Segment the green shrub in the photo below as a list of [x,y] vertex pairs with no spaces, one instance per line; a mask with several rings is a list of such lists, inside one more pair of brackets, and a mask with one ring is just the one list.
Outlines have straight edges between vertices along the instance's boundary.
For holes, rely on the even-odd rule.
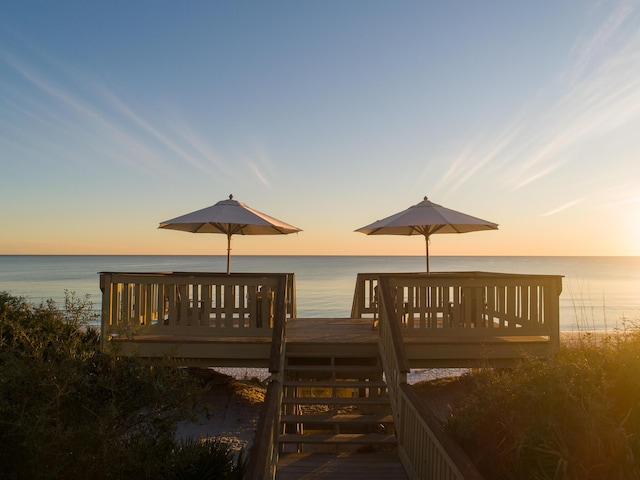
[[526,479],[640,479],[640,338],[636,335],[623,335],[597,342],[592,339],[564,347],[556,357],[547,359],[526,359],[516,369],[500,371],[488,370],[475,373],[475,386],[451,413],[448,426],[487,478]]
[[176,480],[215,480],[234,479],[241,480],[244,476],[246,463],[243,459],[241,451],[239,458],[235,460],[233,455],[225,444],[215,441],[187,441],[176,450],[171,468],[171,479]]
[[99,350],[99,333],[87,325],[93,314],[89,298],[80,299],[68,292],[64,310],[58,310],[52,300],[35,307],[23,299],[0,291],[0,478],[25,479],[68,479],[173,478],[179,472],[187,471],[188,458],[201,463],[210,457],[209,465],[223,474],[207,478],[228,478],[239,466],[229,467],[230,455],[225,445],[207,443],[180,445],[175,440],[176,422],[195,416],[201,389],[194,378],[168,360],[153,363],[139,358],[121,358]]

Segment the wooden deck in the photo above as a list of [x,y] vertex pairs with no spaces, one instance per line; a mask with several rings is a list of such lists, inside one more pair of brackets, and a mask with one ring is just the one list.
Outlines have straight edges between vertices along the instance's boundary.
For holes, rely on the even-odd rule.
[[[430,274],[358,274],[350,318],[297,318],[294,275],[290,274],[212,274],[181,272],[147,273],[107,273],[101,273],[103,346],[123,356],[172,357],[184,365],[268,368],[271,373],[264,408],[250,460],[250,479],[392,478],[421,478],[480,479],[478,472],[460,448],[448,438],[407,383],[407,374],[414,368],[510,366],[524,358],[553,355],[559,348],[559,297],[562,287],[561,276],[521,275],[480,272],[461,272]],[[380,422],[371,418],[388,418],[392,415],[394,425],[390,431],[378,431]],[[313,455],[304,455],[305,446],[334,448],[332,456],[315,450]],[[304,396],[313,389],[331,393],[330,397]],[[358,445],[375,450],[375,455],[362,454]],[[370,408],[388,408],[389,412],[369,412]],[[356,418],[352,409],[362,409]],[[348,398],[338,392],[350,391]]]
[[372,328],[372,320],[364,318],[296,318],[288,321],[286,334],[287,338],[287,344],[306,343],[354,343],[377,344],[378,336],[378,332]]
[[387,306],[394,321],[400,324],[401,339],[410,368],[457,367],[489,365],[504,366],[526,356],[542,356],[554,353],[559,347],[558,299],[561,289],[561,277],[470,272],[425,275],[411,274],[358,274],[350,318],[296,318],[295,280],[292,274],[235,274],[230,275],[176,272],[134,274],[101,273],[101,286],[103,292],[102,338],[111,342],[122,355],[138,354],[147,357],[172,356],[189,365],[249,367],[269,367],[272,335],[277,324],[284,330],[287,351],[325,354],[328,348],[337,354],[354,348],[368,354],[377,347],[381,337],[372,324],[380,315],[382,285],[389,296]]
[[[462,335],[440,336],[429,336],[403,328],[403,337],[410,368],[441,368],[481,366],[489,363],[496,366],[506,366],[527,355],[547,355],[550,348],[550,338],[542,336],[500,335],[481,338]],[[159,357],[170,355],[181,359],[185,365],[268,368],[270,359],[271,337],[263,336],[249,337],[235,336],[213,337],[198,335],[177,335],[141,334],[128,337],[113,337],[112,342],[121,354],[126,355],[135,353],[145,357]],[[370,318],[296,318],[287,320],[285,341],[287,352],[323,355],[331,354],[336,355],[358,352],[367,355],[377,352],[379,335]]]
[[[495,335],[484,337],[457,335],[428,336],[403,327],[402,332],[410,368],[470,367],[489,364],[501,366],[510,364],[526,355],[543,355],[549,353],[551,339],[545,336]],[[361,351],[365,353],[375,352],[378,348],[379,335],[377,329],[373,329],[373,320],[368,318],[297,318],[289,321],[287,325],[286,342],[288,352],[302,351],[307,353],[316,352],[320,355],[325,354],[328,348],[335,353]]]

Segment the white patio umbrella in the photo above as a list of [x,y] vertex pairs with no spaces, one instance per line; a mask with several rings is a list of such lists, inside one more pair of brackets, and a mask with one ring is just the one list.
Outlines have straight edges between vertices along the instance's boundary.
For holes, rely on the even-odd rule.
[[368,235],[424,235],[426,245],[426,270],[429,274],[429,239],[432,234],[441,233],[463,233],[482,230],[497,230],[497,224],[452,210],[433,203],[425,196],[423,201],[405,210],[355,230]]
[[230,272],[231,235],[270,235],[295,233],[302,230],[253,209],[241,202],[234,200],[231,194],[228,200],[219,201],[215,205],[160,223],[159,228],[163,228],[184,231],[194,233],[215,233],[227,235],[227,275]]

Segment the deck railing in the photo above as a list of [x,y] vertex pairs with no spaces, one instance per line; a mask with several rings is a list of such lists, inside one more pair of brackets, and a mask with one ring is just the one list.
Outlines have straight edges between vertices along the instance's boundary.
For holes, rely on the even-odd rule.
[[[263,406],[251,449],[245,476],[245,480],[271,480],[275,479],[277,465],[279,454],[279,447],[278,443],[280,432],[280,423],[282,407],[284,375],[284,368],[286,345],[285,339],[286,333],[286,326],[284,310],[284,302],[276,305],[276,319],[280,318],[283,321],[277,321],[273,332],[269,370],[271,374],[271,380],[268,385]],[[278,288],[277,298],[284,298],[285,284],[281,279]]]
[[285,280],[284,297],[286,317],[295,317],[295,282],[293,274],[227,274],[187,272],[149,273],[127,273],[101,272],[100,285],[103,293],[102,310],[102,323],[103,339],[112,334],[130,334],[142,331],[146,334],[225,336],[270,336],[274,323],[274,312],[277,286],[280,278]]
[[434,479],[443,480],[482,480],[483,477],[471,460],[445,429],[437,418],[424,404],[410,385],[405,383],[400,385],[399,393],[401,426],[398,430],[399,455],[403,464],[407,470],[411,469],[415,478],[426,480]]
[[278,446],[280,422],[281,416],[280,416],[283,394],[282,382],[274,380],[268,384],[264,402],[254,440],[249,457],[245,480],[271,480],[275,479],[279,451]]
[[436,478],[446,480],[481,480],[482,477],[468,457],[452,439],[429,410],[406,382],[406,378],[409,368],[399,325],[402,313],[396,309],[395,290],[389,278],[381,277],[379,291],[379,337],[380,352],[396,427],[398,446],[398,453],[405,469],[411,478],[426,480]]
[[383,365],[392,408],[396,422],[400,421],[398,415],[400,411],[398,398],[400,385],[407,382],[407,375],[410,371],[408,360],[406,355],[396,311],[393,294],[388,279],[382,277],[380,288],[380,316],[378,325],[379,335],[379,349]]
[[[555,347],[559,346],[559,296],[561,292],[561,276],[547,275],[528,275],[478,272],[461,272],[456,273],[406,274],[384,274],[391,279],[390,287],[393,291],[395,308],[401,315],[403,334],[437,336],[470,336],[528,335],[547,336]],[[352,312],[353,317],[376,316],[378,311],[378,279],[381,274],[358,274]]]

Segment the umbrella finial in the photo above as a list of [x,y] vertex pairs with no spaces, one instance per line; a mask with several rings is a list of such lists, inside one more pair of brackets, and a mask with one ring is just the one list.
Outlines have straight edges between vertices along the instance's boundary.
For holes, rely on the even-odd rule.
[[233,195],[231,193],[229,196],[230,201],[231,200],[233,199]]
[[428,201],[428,197],[426,196],[424,196],[424,201]]

